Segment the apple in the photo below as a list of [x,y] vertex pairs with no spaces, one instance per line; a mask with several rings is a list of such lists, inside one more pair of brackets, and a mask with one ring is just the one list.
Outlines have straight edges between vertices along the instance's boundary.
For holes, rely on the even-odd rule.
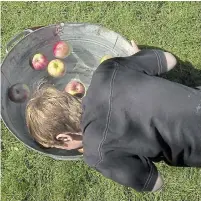
[[83,148],[81,148],[77,150],[79,151],[77,152],[83,153],[84,153],[84,152]]
[[101,58],[100,63],[104,62],[105,60],[113,58],[113,56],[111,55],[106,55]]
[[77,80],[71,80],[67,85],[66,84],[65,91],[70,94],[79,98],[82,98],[85,94],[86,90],[84,84]]
[[50,62],[48,65],[47,70],[50,75],[54,77],[61,77],[65,75],[66,69],[65,65],[62,61],[58,59],[55,59],[51,61]]
[[31,62],[32,66],[35,70],[42,70],[46,68],[48,64],[48,60],[47,59],[43,54],[39,53],[38,53],[34,55]]
[[8,90],[8,96],[10,100],[16,103],[20,103],[24,102],[28,99],[30,95],[30,91],[29,87],[25,84],[19,83],[16,84],[11,86]]
[[70,45],[66,42],[64,41],[60,41],[56,43],[53,48],[53,53],[56,58],[63,59],[65,58],[70,54],[71,50]]

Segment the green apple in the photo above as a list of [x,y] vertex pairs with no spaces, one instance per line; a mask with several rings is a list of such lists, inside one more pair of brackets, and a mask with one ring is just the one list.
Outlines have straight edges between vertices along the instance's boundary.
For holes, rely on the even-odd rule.
[[113,58],[113,56],[111,55],[106,55],[102,57],[100,61],[100,63],[104,62],[106,60]]
[[49,74],[50,75],[54,77],[60,77],[64,76],[66,72],[66,68],[64,62],[58,59],[55,59],[51,61],[50,62],[48,65],[47,70]]

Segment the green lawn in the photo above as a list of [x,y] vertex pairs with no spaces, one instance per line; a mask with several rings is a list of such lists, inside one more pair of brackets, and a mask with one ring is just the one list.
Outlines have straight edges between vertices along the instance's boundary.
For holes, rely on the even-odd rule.
[[[3,2],[2,6],[1,27],[2,41],[1,58],[5,57],[5,44],[12,36],[25,28],[41,25],[45,25],[52,24],[56,22],[88,22],[101,24],[123,35],[130,40],[134,38],[139,45],[147,45],[161,48],[173,53],[181,60],[178,65],[177,69],[166,76],[173,80],[192,86],[200,82],[201,75],[199,69],[201,69],[200,33],[201,23],[201,2],[98,2],[98,3],[86,2]],[[160,192],[154,193],[138,193],[131,189],[124,187],[105,178],[98,173],[92,170],[81,161],[57,161],[29,150],[22,143],[18,142],[2,123],[2,190],[2,201],[92,201],[197,201],[201,201],[201,169],[191,168],[175,168],[169,167],[162,163],[156,164],[165,179],[165,188]]]

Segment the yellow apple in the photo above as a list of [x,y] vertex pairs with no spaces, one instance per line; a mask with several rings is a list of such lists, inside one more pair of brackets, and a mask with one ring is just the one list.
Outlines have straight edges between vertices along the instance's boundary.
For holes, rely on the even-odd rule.
[[49,74],[54,77],[61,77],[65,75],[66,69],[65,65],[62,61],[58,59],[55,59],[51,61],[48,65],[47,69]]
[[111,55],[106,55],[102,57],[100,61],[100,63],[104,62],[106,60],[113,58],[113,56]]

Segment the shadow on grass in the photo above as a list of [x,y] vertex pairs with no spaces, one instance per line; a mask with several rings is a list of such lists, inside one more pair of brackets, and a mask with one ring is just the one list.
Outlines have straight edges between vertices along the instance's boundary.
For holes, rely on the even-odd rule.
[[[190,87],[195,88],[199,86],[201,86],[201,70],[196,69],[189,61],[183,61],[178,57],[175,55],[174,55],[177,59],[177,65],[174,69],[169,72],[162,75],[160,76],[171,81],[173,81]],[[157,49],[168,52],[168,51],[158,47],[143,45],[139,45],[139,48],[142,49]]]

